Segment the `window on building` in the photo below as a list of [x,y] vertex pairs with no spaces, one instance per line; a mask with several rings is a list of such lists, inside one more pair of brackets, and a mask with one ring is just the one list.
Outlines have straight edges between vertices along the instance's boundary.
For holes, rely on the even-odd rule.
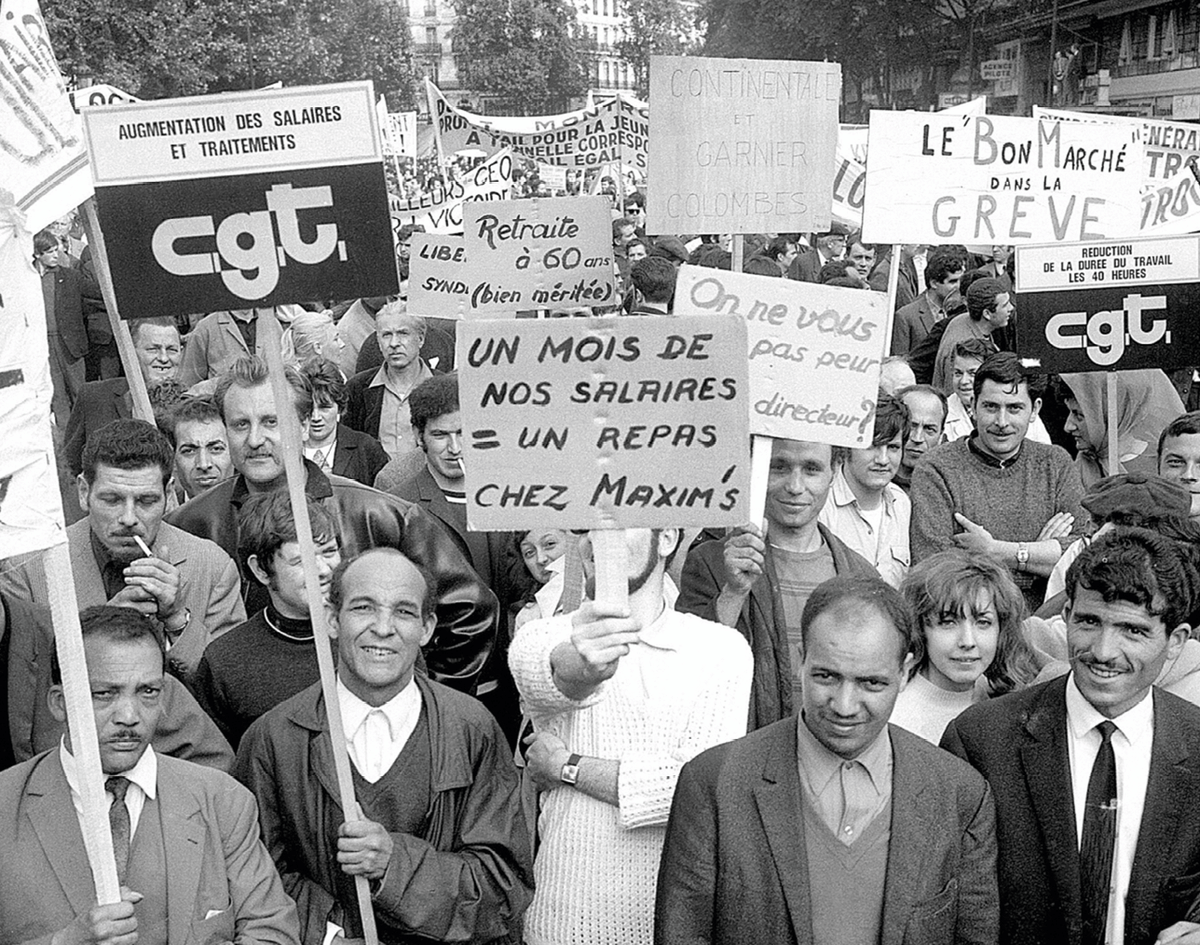
[[1158,58],[1157,49],[1157,16],[1152,14],[1148,16],[1147,35],[1147,41],[1146,60],[1153,60]]
[[612,14],[615,18],[619,16],[619,0],[612,0]]
[[425,27],[425,42],[430,46],[438,44],[437,28],[435,27]]
[[599,0],[592,0],[592,15],[599,15]]
[[1123,25],[1121,41],[1118,56],[1118,65],[1127,65],[1132,59],[1132,34],[1130,21],[1127,17]]
[[602,0],[602,8],[604,16],[609,16],[609,0]]
[[1175,9],[1168,11],[1162,34],[1161,49],[1161,55],[1165,58],[1174,58],[1178,51],[1178,42]]
[[425,0],[425,5],[424,10],[425,16],[436,16],[437,14],[436,0]]
[[604,87],[608,87],[611,82],[610,63],[605,59],[602,66],[602,70]]

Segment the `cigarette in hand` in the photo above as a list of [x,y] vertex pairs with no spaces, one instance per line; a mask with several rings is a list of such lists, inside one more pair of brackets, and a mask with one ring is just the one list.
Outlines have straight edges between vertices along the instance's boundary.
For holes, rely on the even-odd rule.
[[146,557],[154,557],[153,553],[141,537],[136,534],[132,536]]

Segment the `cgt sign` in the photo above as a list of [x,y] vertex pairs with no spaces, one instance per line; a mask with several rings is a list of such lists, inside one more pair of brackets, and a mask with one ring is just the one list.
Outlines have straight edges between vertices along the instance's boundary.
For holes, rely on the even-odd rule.
[[1200,236],[1134,240],[1017,249],[1017,283],[1021,288],[1017,303],[1017,351],[1028,368],[1057,373],[1146,368],[1175,368],[1194,364],[1200,347],[1200,325],[1193,314],[1200,301]]
[[379,135],[369,82],[139,103],[85,109],[84,120],[96,184],[96,197],[120,312],[126,318],[183,314],[395,292],[398,288]]

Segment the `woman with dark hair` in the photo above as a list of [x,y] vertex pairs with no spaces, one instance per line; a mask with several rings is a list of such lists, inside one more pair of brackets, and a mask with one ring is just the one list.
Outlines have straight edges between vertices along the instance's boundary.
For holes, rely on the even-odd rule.
[[1025,600],[1006,567],[989,556],[956,549],[935,554],[911,569],[900,589],[915,613],[920,632],[910,679],[898,698],[890,721],[936,744],[950,721],[974,702],[1022,688],[1035,678],[1038,668],[1034,652],[1023,635],[1022,622],[1025,616]]

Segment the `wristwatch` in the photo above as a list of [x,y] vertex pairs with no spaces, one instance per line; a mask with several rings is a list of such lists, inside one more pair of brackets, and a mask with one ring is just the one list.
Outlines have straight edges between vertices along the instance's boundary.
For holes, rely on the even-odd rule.
[[573,786],[577,783],[582,756],[573,752],[569,757],[567,761],[562,767],[560,774],[560,779],[562,783]]
[[1026,543],[1022,542],[1018,544],[1018,549],[1016,553],[1017,571],[1025,571],[1030,557],[1028,547]]

